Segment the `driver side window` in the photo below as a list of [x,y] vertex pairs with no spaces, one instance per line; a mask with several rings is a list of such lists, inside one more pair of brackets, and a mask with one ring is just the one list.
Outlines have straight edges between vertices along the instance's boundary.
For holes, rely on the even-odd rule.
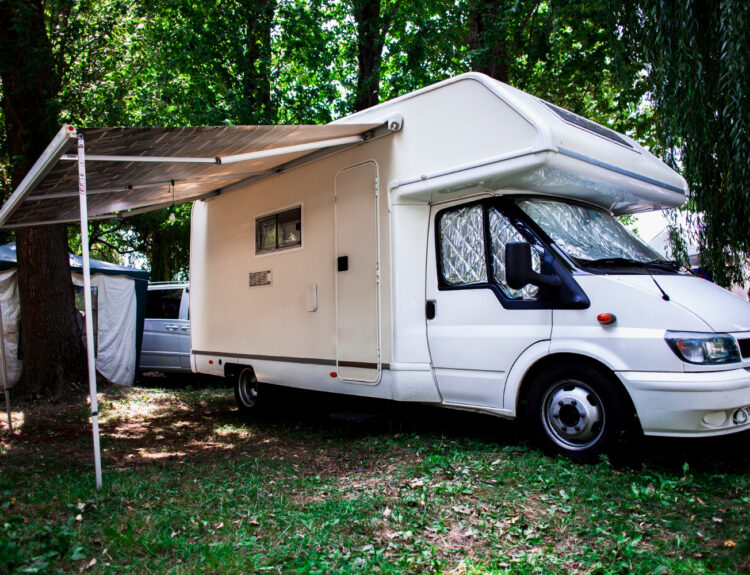
[[[445,210],[440,214],[438,222],[441,284],[448,287],[472,286],[493,283],[498,287],[505,297],[515,300],[535,300],[539,291],[538,287],[530,284],[518,291],[507,286],[505,266],[505,245],[511,242],[527,242],[508,217],[494,207],[486,207],[481,202]],[[532,268],[539,273],[541,269],[541,257],[535,246],[532,246]],[[489,234],[485,229],[485,208],[489,227]],[[488,261],[491,268],[488,274]],[[487,237],[490,245],[486,246]]]

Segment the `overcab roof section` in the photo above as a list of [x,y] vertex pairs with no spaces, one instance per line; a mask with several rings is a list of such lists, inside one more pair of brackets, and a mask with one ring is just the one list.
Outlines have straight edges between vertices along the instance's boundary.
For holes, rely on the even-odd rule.
[[326,155],[400,129],[402,119],[393,116],[385,122],[341,125],[255,125],[251,126],[122,128],[76,129],[69,125],[63,127],[0,211],[0,227],[6,229],[79,220],[78,175],[76,141],[79,134],[84,137],[89,220],[127,216],[209,197],[229,191],[241,182],[245,185]]

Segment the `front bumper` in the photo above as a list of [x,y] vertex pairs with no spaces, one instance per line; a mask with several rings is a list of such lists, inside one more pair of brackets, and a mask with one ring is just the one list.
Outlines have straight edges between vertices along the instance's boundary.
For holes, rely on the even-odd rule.
[[[726,371],[691,373],[657,372],[616,372],[631,397],[640,421],[644,434],[662,436],[689,436],[698,437],[724,435],[750,429],[750,367]],[[736,414],[740,410],[744,411],[744,423],[742,413]]]

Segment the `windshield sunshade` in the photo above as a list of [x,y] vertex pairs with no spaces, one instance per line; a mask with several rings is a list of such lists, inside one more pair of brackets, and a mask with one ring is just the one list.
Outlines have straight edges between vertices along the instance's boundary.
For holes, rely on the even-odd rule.
[[653,250],[628,230],[613,217],[605,212],[588,207],[549,200],[520,200],[517,204],[551,239],[571,257],[588,262],[607,259],[620,260],[631,260],[637,263],[647,263],[656,260],[664,261],[663,257]]

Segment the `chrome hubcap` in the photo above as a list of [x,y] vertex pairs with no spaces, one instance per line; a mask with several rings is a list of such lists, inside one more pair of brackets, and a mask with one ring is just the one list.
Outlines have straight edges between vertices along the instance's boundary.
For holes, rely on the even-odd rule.
[[542,421],[548,435],[559,445],[567,449],[581,450],[595,443],[601,436],[604,428],[605,418],[600,398],[590,386],[580,381],[572,380],[566,380],[549,388],[544,396],[542,404]]

